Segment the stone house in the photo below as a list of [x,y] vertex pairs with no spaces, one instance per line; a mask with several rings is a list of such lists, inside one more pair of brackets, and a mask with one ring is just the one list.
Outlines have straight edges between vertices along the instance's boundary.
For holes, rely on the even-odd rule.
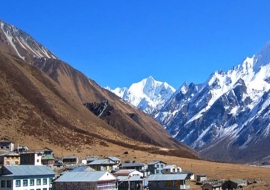
[[19,165],[20,163],[20,155],[18,153],[12,152],[7,152],[0,155],[0,165]]
[[203,182],[202,189],[203,190],[222,190],[222,183],[223,185],[222,181],[215,180],[213,181],[208,181],[204,183]]

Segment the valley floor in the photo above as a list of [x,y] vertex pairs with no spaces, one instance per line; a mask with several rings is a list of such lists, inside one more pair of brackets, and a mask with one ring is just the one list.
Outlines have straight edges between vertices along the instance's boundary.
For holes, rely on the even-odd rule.
[[[89,155],[94,156],[102,157],[111,156],[116,156],[120,158],[122,162],[129,161],[143,162],[148,163],[155,160],[160,160],[165,162],[168,164],[175,164],[181,167],[185,171],[190,171],[195,174],[206,174],[209,179],[225,180],[226,179],[244,179],[248,180],[252,182],[255,180],[260,181],[260,183],[252,184],[244,188],[247,189],[270,190],[270,168],[257,166],[253,166],[244,164],[235,164],[229,163],[213,162],[202,160],[198,160],[183,158],[176,157],[172,156],[160,155],[142,151],[126,149],[122,147],[113,147],[111,146],[102,148],[93,146],[89,151]],[[191,183],[192,189],[197,190],[201,189],[201,186]],[[128,152],[128,155],[123,153]]]

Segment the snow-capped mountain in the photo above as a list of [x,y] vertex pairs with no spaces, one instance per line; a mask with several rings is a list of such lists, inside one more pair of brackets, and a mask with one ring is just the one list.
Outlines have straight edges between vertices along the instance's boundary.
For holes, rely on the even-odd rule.
[[42,58],[57,59],[57,57],[50,51],[42,45],[35,40],[29,35],[23,31],[12,25],[6,23],[0,20],[0,46],[1,50],[11,53],[17,56],[26,61],[30,61],[31,62],[38,58]]
[[128,88],[124,87],[125,88],[117,88],[111,91],[126,101],[130,103],[136,107],[151,115],[162,108],[167,100],[170,98],[175,91],[175,89],[171,86],[165,82],[156,81],[152,76],[149,76],[149,77],[142,80],[140,82],[134,83]]
[[204,84],[183,84],[166,103],[164,107],[154,116],[167,130],[174,138],[187,144],[200,151],[205,158],[218,160],[246,162],[270,158],[270,150],[268,146],[270,142],[270,41],[264,48],[251,58],[247,58],[239,65],[226,72],[220,71],[214,72]]

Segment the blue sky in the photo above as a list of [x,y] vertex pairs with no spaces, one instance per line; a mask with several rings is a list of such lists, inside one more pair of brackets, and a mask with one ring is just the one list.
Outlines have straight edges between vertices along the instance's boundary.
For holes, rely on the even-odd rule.
[[258,1],[252,0],[190,0],[97,0],[68,0],[70,1],[50,0],[43,1],[35,0],[10,0],[1,2],[0,19],[16,26],[28,33],[60,58],[82,72],[102,86],[119,87],[129,87],[131,83],[136,82],[151,75],[157,80],[167,82],[177,89],[184,82],[202,83],[207,80],[210,74],[219,69],[226,71],[240,63],[246,56],[251,56],[260,50],[270,39],[270,10],[269,1],[265,0]]

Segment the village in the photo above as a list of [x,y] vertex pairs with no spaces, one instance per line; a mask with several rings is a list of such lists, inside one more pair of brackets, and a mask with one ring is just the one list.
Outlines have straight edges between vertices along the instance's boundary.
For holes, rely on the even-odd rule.
[[154,160],[148,163],[136,162],[122,162],[120,158],[113,156],[100,158],[92,156],[81,159],[74,155],[70,156],[65,156],[61,158],[55,158],[53,150],[47,147],[40,150],[30,151],[27,146],[15,146],[14,143],[5,138],[0,140],[0,174],[1,190],[87,190],[140,190],[148,189],[153,190],[181,190],[192,189],[191,184],[196,184],[196,186],[203,190],[222,190],[243,189],[247,186],[254,183],[258,183],[258,181],[249,182],[243,179],[228,179],[224,180],[214,179],[208,179],[206,174],[195,174],[191,171],[185,171],[179,166],[172,163],[166,163],[160,160]]

